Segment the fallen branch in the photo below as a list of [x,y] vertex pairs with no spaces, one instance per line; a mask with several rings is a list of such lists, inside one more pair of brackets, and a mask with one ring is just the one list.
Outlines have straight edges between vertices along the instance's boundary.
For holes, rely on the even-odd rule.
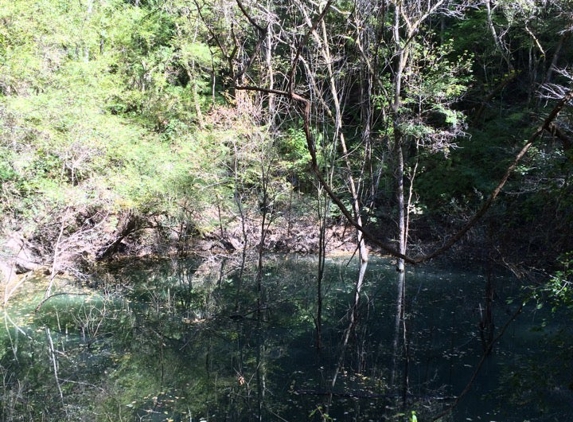
[[457,242],[484,216],[500,193],[511,175],[521,160],[526,154],[535,141],[542,135],[544,131],[551,131],[553,126],[553,122],[567,103],[573,99],[573,91],[568,91],[561,99],[552,110],[544,121],[530,137],[511,163],[508,167],[504,175],[496,187],[482,206],[472,218],[454,235],[441,247],[426,256],[415,259],[418,263],[427,261],[440,255],[449,249]]
[[[329,396],[340,397],[378,399],[402,399],[402,393],[390,394],[379,394],[366,391],[332,392],[334,391],[302,389],[292,391],[297,395]],[[444,401],[456,400],[456,397],[448,396],[417,395],[416,395],[408,394],[407,399],[423,400]]]
[[61,292],[59,293],[55,293],[45,298],[36,306],[35,311],[36,312],[38,312],[45,302],[49,301],[48,300],[57,296],[68,295],[82,296],[86,296],[90,294],[86,293],[81,293],[65,292]]

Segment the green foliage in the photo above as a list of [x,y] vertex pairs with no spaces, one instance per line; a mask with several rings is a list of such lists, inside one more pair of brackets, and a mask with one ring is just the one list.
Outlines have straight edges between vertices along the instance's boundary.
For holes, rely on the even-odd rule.
[[433,43],[427,33],[424,37],[419,37],[411,42],[411,65],[405,77],[405,88],[403,92],[403,108],[400,112],[404,121],[398,126],[405,136],[414,138],[419,145],[424,146],[432,151],[440,151],[447,154],[457,138],[464,135],[465,121],[465,114],[451,106],[462,97],[472,79],[471,66],[473,59],[472,55],[464,53],[454,60],[450,59],[453,51],[453,41],[449,40],[438,44]]
[[60,217],[50,211],[64,206],[78,210],[88,207],[115,212],[134,208],[144,215],[167,213],[177,216],[179,206],[191,196],[197,213],[210,203],[208,188],[220,182],[226,147],[213,138],[194,130],[198,113],[209,104],[209,98],[203,95],[217,59],[197,37],[202,28],[195,15],[181,15],[180,9],[135,7],[122,1],[80,3],[18,0],[2,7],[0,18],[3,23],[0,33],[0,93],[0,178],[3,182],[2,209],[12,216],[29,219],[34,213],[36,222]]
[[310,156],[307,149],[306,138],[304,131],[300,128],[290,127],[278,139],[276,147],[282,165],[288,173],[288,177],[294,187],[301,191],[311,191],[312,176],[309,172],[309,168]]
[[281,156],[287,161],[289,166],[296,167],[300,167],[306,165],[309,159],[309,155],[306,144],[306,137],[302,128],[290,128],[285,131],[285,135],[279,139],[278,150]]
[[555,304],[553,308],[554,311],[564,307],[571,309],[573,309],[573,290],[572,286],[573,282],[573,252],[570,252],[563,255],[559,260],[561,269],[555,271],[546,285],[545,290]]
[[558,258],[558,269],[553,272],[545,283],[527,287],[525,302],[535,310],[535,324],[530,330],[529,336],[537,338],[538,346],[545,356],[541,361],[537,361],[531,356],[524,356],[524,359],[517,359],[512,363],[503,368],[500,381],[501,385],[494,394],[508,402],[521,406],[529,406],[533,409],[548,412],[565,397],[571,394],[573,386],[570,374],[573,367],[573,333],[570,322],[573,315],[573,295],[571,287],[573,280],[573,253],[569,252]]

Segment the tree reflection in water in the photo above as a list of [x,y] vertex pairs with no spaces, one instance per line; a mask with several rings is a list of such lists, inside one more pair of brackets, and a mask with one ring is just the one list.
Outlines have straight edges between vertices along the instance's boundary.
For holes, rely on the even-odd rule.
[[[205,261],[189,259],[128,263],[99,275],[98,291],[60,282],[53,293],[61,293],[38,305],[42,292],[24,291],[12,298],[4,318],[0,364],[3,379],[0,420],[184,421],[205,419],[210,421],[405,420],[415,411],[419,420],[428,420],[442,412],[465,386],[482,354],[479,305],[487,285],[484,276],[427,268],[409,272],[403,320],[408,327],[408,384],[391,383],[395,365],[396,272],[388,260],[373,259],[345,351],[341,350],[354,298],[354,283],[359,265],[341,260],[326,260],[322,317],[322,348],[317,350],[314,320],[316,313],[316,263],[312,258],[268,257],[262,275],[263,301],[257,292],[257,266],[246,266],[239,281],[235,263],[229,259]],[[526,381],[511,376],[510,370],[524,357],[531,366],[518,365],[525,376],[536,378],[535,360],[546,361],[537,343],[545,334],[529,332],[531,321],[526,312],[487,359],[470,393],[461,401],[452,419],[497,417],[507,421],[522,421],[526,411],[529,420],[543,421],[545,415],[567,415],[571,392],[564,388],[545,389],[530,406],[516,402],[524,396],[516,389],[525,388]],[[510,278],[494,275],[498,287],[491,311],[500,322],[512,308],[504,299],[519,292]],[[554,391],[569,398],[555,406]],[[549,403],[550,412],[542,413],[539,400]],[[544,372],[556,371],[545,363]]]

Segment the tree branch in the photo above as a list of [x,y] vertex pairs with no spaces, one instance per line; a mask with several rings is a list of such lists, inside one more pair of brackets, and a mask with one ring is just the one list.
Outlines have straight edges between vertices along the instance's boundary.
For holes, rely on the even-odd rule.
[[573,90],[568,92],[564,96],[556,105],[544,121],[531,136],[509,166],[501,180],[485,202],[475,215],[441,247],[427,255],[414,258],[402,254],[393,247],[381,241],[356,221],[352,215],[324,178],[318,166],[315,143],[310,128],[310,119],[311,105],[310,101],[298,94],[274,89],[266,89],[261,87],[243,86],[235,89],[250,90],[275,94],[285,96],[295,101],[303,104],[303,118],[304,130],[308,148],[311,158],[311,167],[319,182],[347,220],[351,225],[362,232],[367,240],[387,253],[395,257],[400,258],[411,264],[419,264],[430,260],[446,252],[456,243],[484,216],[500,193],[510,176],[532,145],[544,131],[552,132],[553,122],[561,111],[569,101],[573,100]]
[[573,99],[573,91],[569,91],[561,99],[552,110],[543,123],[531,136],[523,147],[518,153],[507,169],[504,175],[487,200],[473,217],[466,223],[464,227],[453,236],[450,239],[447,243],[435,251],[423,257],[416,259],[417,262],[424,262],[436,257],[449,249],[457,242],[484,216],[503,188],[512,173],[520,161],[525,155],[532,145],[544,131],[551,131],[552,124],[559,113],[567,103]]
[[352,214],[346,207],[340,198],[336,194],[323,176],[319,168],[318,163],[314,138],[310,129],[311,101],[298,94],[272,89],[268,89],[260,87],[247,86],[235,87],[238,90],[249,90],[286,96],[292,100],[302,104],[303,108],[303,123],[307,147],[311,157],[311,168],[316,177],[331,199],[337,206],[348,222],[358,230],[362,232],[365,238],[370,242],[392,256],[403,259],[410,264],[415,264],[416,260],[401,253],[393,247],[381,241],[369,231],[356,221]]
[[569,136],[563,131],[553,123],[552,123],[545,129],[552,135],[556,137],[562,142],[564,152],[565,151],[569,151],[572,147],[573,149],[573,142]]
[[240,0],[236,0],[236,2],[240,9],[243,14],[251,24],[252,25],[260,32],[261,36],[265,35],[268,28],[264,28],[257,24],[253,18],[249,15],[244,6]]
[[294,79],[296,72],[296,68],[301,55],[303,49],[307,44],[310,36],[316,29],[320,23],[324,18],[329,10],[334,0],[328,0],[322,11],[317,19],[309,29],[305,35],[303,39],[299,44],[296,51],[291,68],[288,75],[288,85],[291,96],[297,94],[294,94]]

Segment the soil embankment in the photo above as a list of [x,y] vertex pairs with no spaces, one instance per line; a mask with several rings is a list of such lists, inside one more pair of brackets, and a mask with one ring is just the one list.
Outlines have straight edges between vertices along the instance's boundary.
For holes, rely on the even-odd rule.
[[[265,229],[264,238],[264,245],[261,245],[261,226],[259,221],[253,220],[243,224],[239,222],[208,232],[200,232],[181,227],[176,229],[157,222],[127,215],[116,218],[115,228],[101,222],[91,227],[84,226],[76,231],[72,231],[36,245],[33,240],[28,240],[17,233],[6,234],[0,241],[1,248],[0,259],[0,280],[5,287],[18,282],[22,275],[37,270],[42,269],[46,274],[59,273],[77,274],[86,271],[98,262],[113,260],[119,258],[185,255],[210,255],[233,254],[258,250],[261,246],[270,253],[316,254],[319,250],[319,236],[317,223],[311,219],[283,224],[275,223]],[[327,254],[354,252],[356,246],[354,229],[334,224],[326,229]]]

